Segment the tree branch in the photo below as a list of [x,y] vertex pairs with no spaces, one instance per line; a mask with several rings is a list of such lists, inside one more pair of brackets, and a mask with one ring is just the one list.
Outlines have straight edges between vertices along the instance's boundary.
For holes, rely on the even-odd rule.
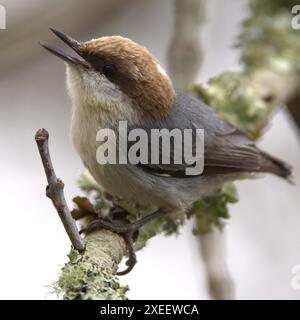
[[52,163],[49,151],[48,138],[49,140],[49,133],[45,129],[41,129],[36,132],[35,138],[39,151],[47,179],[48,183],[46,190],[46,194],[52,201],[62,222],[72,244],[75,249],[79,251],[83,251],[85,247],[82,238],[81,238],[75,223],[71,215],[67,204],[65,199],[63,190],[64,186],[63,182],[59,179],[57,179]]
[[69,262],[63,267],[61,276],[54,287],[55,291],[63,295],[64,299],[126,299],[125,293],[129,288],[120,286],[114,276],[117,271],[119,263],[125,255],[127,250],[125,241],[123,237],[108,230],[101,229],[90,234],[85,237],[85,244],[80,236],[65,199],[63,190],[64,186],[63,182],[57,178],[52,163],[50,155],[48,142],[49,134],[45,129],[41,129],[36,132],[35,138],[40,154],[46,175],[48,183],[46,190],[46,194],[52,201],[69,237],[74,249],[72,249],[69,255]]
[[204,0],[176,0],[175,5],[175,23],[172,38],[168,52],[169,70],[175,87],[185,89],[187,85],[194,83],[201,64],[203,59],[202,51],[199,39],[200,35],[200,28],[204,21]]

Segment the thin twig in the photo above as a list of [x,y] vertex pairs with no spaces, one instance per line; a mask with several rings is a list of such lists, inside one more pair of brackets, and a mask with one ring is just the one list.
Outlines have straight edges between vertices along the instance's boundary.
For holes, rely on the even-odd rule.
[[74,248],[82,252],[85,248],[84,243],[80,235],[76,226],[75,222],[72,217],[64,196],[64,191],[63,193],[64,186],[63,182],[57,178],[53,167],[49,151],[49,147],[48,143],[49,137],[49,133],[44,129],[39,129],[36,134],[35,138],[39,151],[47,179],[48,183],[46,190],[46,194],[52,201],[62,222],[70,240]]

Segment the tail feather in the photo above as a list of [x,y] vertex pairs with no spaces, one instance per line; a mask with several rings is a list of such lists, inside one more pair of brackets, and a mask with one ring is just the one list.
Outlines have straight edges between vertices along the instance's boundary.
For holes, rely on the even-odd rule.
[[259,171],[270,173],[272,173],[285,179],[289,181],[292,181],[292,167],[288,164],[283,161],[272,156],[265,152],[260,150],[260,153],[262,157],[261,164],[261,170]]

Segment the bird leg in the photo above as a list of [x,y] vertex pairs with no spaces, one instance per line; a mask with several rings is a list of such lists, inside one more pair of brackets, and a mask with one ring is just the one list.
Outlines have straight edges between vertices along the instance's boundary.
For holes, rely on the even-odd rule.
[[147,215],[132,223],[114,223],[110,218],[99,217],[91,222],[88,226],[80,231],[80,233],[88,234],[95,230],[95,229],[102,228],[106,229],[119,234],[123,236],[126,242],[128,251],[128,260],[125,262],[128,268],[123,271],[117,273],[117,275],[124,275],[128,273],[132,270],[135,265],[137,261],[136,256],[134,245],[134,241],[136,240],[137,236],[138,230],[146,224],[151,221],[162,216],[162,215],[166,213],[162,210],[159,210]]

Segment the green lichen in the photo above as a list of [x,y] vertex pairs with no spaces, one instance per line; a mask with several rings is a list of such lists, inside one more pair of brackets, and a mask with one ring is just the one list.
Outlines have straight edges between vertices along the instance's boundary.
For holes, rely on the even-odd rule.
[[240,72],[225,72],[218,76],[210,79],[207,85],[196,85],[191,88],[192,93],[202,99],[218,113],[225,120],[245,133],[253,139],[259,137],[261,130],[267,123],[270,112],[273,110],[273,106],[266,102],[264,100],[260,93],[253,88],[250,83],[250,79],[248,75]]
[[300,72],[300,60],[299,62],[300,51],[299,30],[293,29],[291,25],[292,17],[292,8],[300,2],[296,0],[268,0],[264,1],[258,0],[250,0],[249,5],[250,17],[243,22],[243,30],[239,37],[238,43],[241,49],[241,60],[247,70],[252,70],[259,67],[268,65],[273,68],[282,68]]
[[65,300],[126,300],[126,293],[128,290],[128,286],[121,286],[115,276],[111,274],[109,270],[99,266],[100,265],[96,263],[87,255],[82,255],[77,251],[72,249],[68,256],[69,260],[63,267],[61,274],[57,282],[54,286],[54,291]]
[[193,207],[188,214],[189,217],[192,216],[196,218],[196,225],[193,230],[194,235],[204,234],[208,233],[212,231],[212,227],[222,228],[224,219],[228,219],[230,217],[229,214],[228,204],[233,203],[237,203],[238,199],[237,191],[233,183],[226,183],[221,190],[217,191],[212,195],[207,197],[202,200],[195,203]]
[[[179,225],[183,222],[182,220],[178,220],[177,222],[172,218],[169,216],[164,216],[166,217],[161,217],[157,219],[150,222],[144,226],[139,231],[138,237],[135,246],[137,250],[140,250],[146,246],[148,240],[157,235],[158,234],[170,235],[177,234]],[[142,216],[138,213],[134,214],[130,214],[130,221],[135,221]]]

